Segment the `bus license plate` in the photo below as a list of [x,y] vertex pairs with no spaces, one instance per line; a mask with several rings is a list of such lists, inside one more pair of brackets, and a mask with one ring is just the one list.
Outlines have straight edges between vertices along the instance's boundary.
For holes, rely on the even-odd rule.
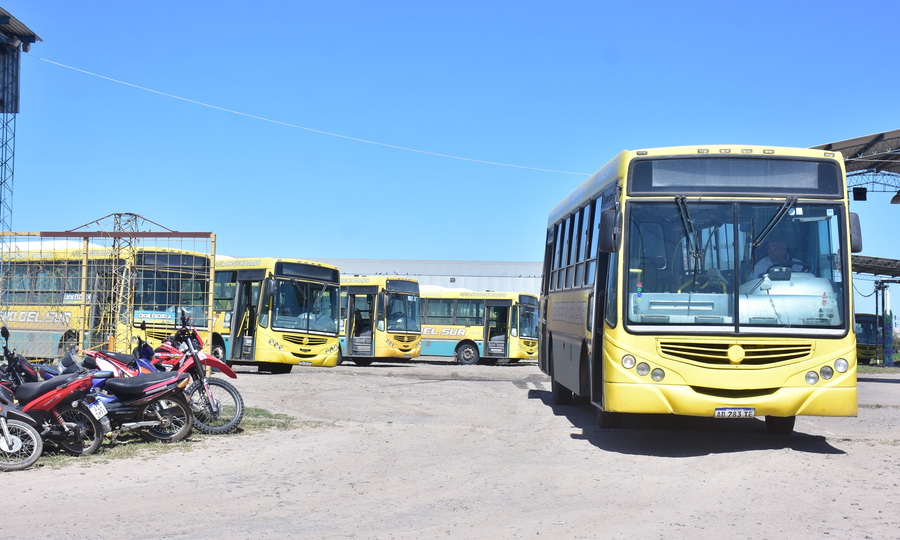
[[107,410],[103,402],[99,401],[95,401],[88,404],[88,407],[93,416],[98,420],[102,419],[107,414]]
[[755,417],[755,408],[716,408],[714,416],[716,418],[751,418]]

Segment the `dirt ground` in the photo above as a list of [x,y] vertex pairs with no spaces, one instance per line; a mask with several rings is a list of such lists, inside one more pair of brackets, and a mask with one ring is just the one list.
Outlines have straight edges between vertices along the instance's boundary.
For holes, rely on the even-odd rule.
[[548,380],[533,363],[489,366],[461,366],[435,358],[407,363],[377,363],[369,367],[297,368],[289,375],[259,374],[241,367],[236,383],[247,405],[293,415],[303,421],[298,429],[210,438],[189,451],[115,461],[90,467],[39,468],[0,475],[7,503],[2,536],[9,538],[239,538],[280,537],[315,538],[749,538],[900,538],[900,375],[860,375],[860,413],[858,418],[799,417],[794,436],[769,436],[761,420],[722,420],[659,416],[627,417],[620,430],[599,430],[589,406],[552,407]]

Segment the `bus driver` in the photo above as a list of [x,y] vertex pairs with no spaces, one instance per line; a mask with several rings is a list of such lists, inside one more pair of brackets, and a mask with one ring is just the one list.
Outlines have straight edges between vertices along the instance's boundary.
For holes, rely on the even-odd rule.
[[777,237],[773,237],[767,243],[767,256],[759,260],[754,267],[752,276],[758,278],[763,276],[771,266],[791,266],[793,271],[798,271],[802,270],[803,266],[802,262],[795,258],[788,258],[787,242],[783,238]]

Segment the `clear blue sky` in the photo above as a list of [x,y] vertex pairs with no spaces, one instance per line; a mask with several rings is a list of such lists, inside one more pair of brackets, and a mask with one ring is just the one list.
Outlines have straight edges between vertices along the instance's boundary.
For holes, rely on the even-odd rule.
[[[17,122],[12,229],[22,231],[67,230],[115,212],[134,212],[174,230],[216,232],[219,252],[233,256],[530,261],[541,259],[548,212],[556,203],[621,149],[689,144],[741,143],[806,147],[898,128],[900,70],[893,69],[898,2],[779,2],[423,1],[154,1],[0,0],[1,5],[43,38],[22,59],[21,110]],[[900,259],[895,238],[900,207],[887,204],[891,194],[877,193],[853,207],[864,224],[865,255]],[[518,166],[511,167],[437,156],[326,135],[293,126],[435,153]],[[70,69],[74,68],[181,98],[169,97]],[[870,293],[872,283],[860,281],[859,292]],[[186,101],[190,100],[242,113],[236,114]]]

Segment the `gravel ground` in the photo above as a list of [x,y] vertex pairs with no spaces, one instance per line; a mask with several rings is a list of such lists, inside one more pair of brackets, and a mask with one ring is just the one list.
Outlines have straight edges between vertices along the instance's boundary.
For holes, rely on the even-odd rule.
[[722,420],[665,416],[626,417],[621,430],[599,430],[590,406],[552,407],[549,381],[533,363],[487,366],[461,366],[431,357],[408,363],[376,363],[369,367],[297,368],[290,375],[268,375],[240,367],[236,383],[247,405],[292,415],[301,420],[298,429],[208,438],[184,451],[112,461],[87,467],[75,463],[60,469],[39,468],[1,475],[8,501],[3,536],[10,538],[254,538],[263,537],[336,538],[556,538],[900,538],[900,422],[900,375],[860,375],[860,413],[858,418],[799,417],[794,436],[769,436],[761,420]]

